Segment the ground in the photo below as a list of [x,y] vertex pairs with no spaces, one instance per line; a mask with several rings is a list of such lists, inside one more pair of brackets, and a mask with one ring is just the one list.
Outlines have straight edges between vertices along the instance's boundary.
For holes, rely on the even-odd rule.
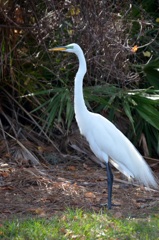
[[[32,166],[29,164],[8,163],[1,160],[0,161],[0,217],[1,221],[15,217],[20,218],[24,218],[29,215],[30,216],[50,217],[68,208],[79,208],[86,210],[99,212],[103,209],[107,210],[106,206],[102,205],[107,202],[107,181],[105,169],[88,159],[85,161],[80,160],[70,161],[68,160],[57,164],[51,165],[45,163],[38,166]],[[108,210],[116,217],[142,217],[159,212],[159,191],[148,191],[142,186],[133,185],[126,180],[120,173],[113,169],[115,179],[113,189],[113,203],[118,206],[113,206],[112,210]]]

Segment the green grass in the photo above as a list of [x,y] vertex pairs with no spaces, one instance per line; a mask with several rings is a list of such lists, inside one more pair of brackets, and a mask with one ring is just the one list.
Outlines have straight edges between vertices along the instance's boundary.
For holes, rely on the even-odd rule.
[[11,239],[18,240],[66,240],[70,239],[83,240],[99,240],[104,239],[115,240],[113,239],[120,240],[138,239],[145,240],[155,240],[159,239],[159,215],[154,216],[141,219],[127,218],[116,218],[106,213],[97,213],[85,212],[81,210],[68,210],[59,216],[55,216],[50,219],[38,218],[31,218],[24,220],[20,220],[16,219],[11,221],[7,221],[0,225],[0,239],[11,240]]

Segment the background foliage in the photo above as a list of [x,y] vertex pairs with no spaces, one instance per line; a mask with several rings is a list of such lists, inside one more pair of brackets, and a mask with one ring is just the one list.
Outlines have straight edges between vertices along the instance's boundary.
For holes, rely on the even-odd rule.
[[[49,54],[48,48],[73,42],[77,42],[84,50],[88,65],[88,70],[84,82],[85,99],[89,109],[100,113],[115,123],[133,142],[142,151],[143,155],[157,157],[159,153],[159,123],[158,119],[159,113],[159,60],[158,56],[159,46],[158,28],[159,22],[158,1],[147,1],[84,1],[80,0],[70,1],[45,1],[41,0],[17,1],[8,0],[0,3],[0,33],[1,37],[0,44],[1,53],[0,68],[0,85],[1,97],[0,116],[1,140],[5,140],[5,149],[13,156],[7,141],[11,139],[20,145],[23,150],[30,149],[26,143],[30,142],[38,147],[43,142],[52,143],[55,149],[59,152],[59,140],[75,131],[73,104],[73,81],[78,65],[76,57],[68,54]],[[36,163],[36,158],[32,154],[32,160]],[[38,150],[35,155],[39,154]]]

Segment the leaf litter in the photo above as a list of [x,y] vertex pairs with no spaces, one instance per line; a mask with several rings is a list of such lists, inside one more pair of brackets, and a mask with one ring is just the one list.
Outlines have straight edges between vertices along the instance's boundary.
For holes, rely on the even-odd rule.
[[[102,168],[90,160],[72,161],[71,162],[67,161],[56,165],[42,164],[38,166],[29,166],[5,163],[0,159],[0,220],[11,219],[14,217],[23,218],[29,215],[50,217],[59,212],[63,211],[68,208],[81,208],[87,211],[93,211],[97,212],[106,207],[102,206],[102,204],[107,202],[107,191],[106,172],[104,168]],[[111,211],[115,216],[120,217],[128,216],[139,217],[151,214],[156,213],[156,208],[159,212],[159,191],[147,191],[143,186],[135,186],[122,179],[123,176],[114,169],[115,181],[113,191],[113,202],[118,206],[114,206]]]

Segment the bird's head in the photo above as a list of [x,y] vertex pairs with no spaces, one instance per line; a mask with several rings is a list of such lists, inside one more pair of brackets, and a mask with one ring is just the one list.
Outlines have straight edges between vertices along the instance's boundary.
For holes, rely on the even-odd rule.
[[65,46],[56,47],[48,50],[51,52],[54,51],[61,51],[75,53],[76,54],[80,49],[79,45],[75,43],[70,44]]

